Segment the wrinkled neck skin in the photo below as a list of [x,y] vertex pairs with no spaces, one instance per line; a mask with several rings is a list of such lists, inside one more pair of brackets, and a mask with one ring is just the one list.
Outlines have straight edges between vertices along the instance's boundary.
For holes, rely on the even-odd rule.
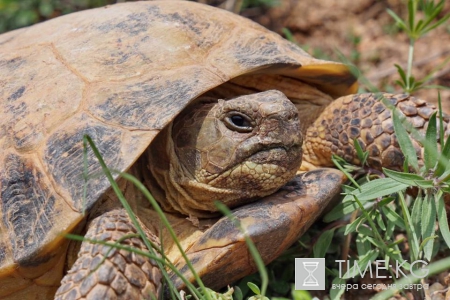
[[[194,191],[188,189],[193,187],[197,190],[203,189],[208,192],[210,187],[196,181],[195,177],[189,172],[188,172],[183,164],[178,163],[179,160],[174,149],[174,143],[172,137],[172,131],[173,127],[171,123],[160,135],[163,141],[166,160],[157,162],[151,152],[149,152],[148,163],[150,182],[154,187],[152,190],[158,189],[158,193],[154,195],[157,200],[165,211],[175,213],[180,213],[184,215],[200,217],[210,217],[215,215],[212,208],[205,205],[201,205],[194,195]],[[234,191],[223,191],[223,193],[231,193]]]
[[[301,162],[301,138],[298,118],[295,108],[289,100],[274,104],[270,97],[280,95],[268,92],[270,98],[261,102],[255,102],[258,108],[267,106],[266,111],[276,111],[273,118],[269,114],[260,120],[256,117],[258,125],[256,132],[245,134],[226,131],[220,122],[219,113],[227,109],[227,101],[212,102],[186,109],[183,113],[183,122],[174,121],[157,136],[146,153],[148,172],[145,176],[145,181],[152,191],[153,195],[165,211],[200,218],[208,218],[219,215],[214,201],[219,201],[232,208],[248,203],[273,193],[295,176]],[[285,108],[286,105],[294,107],[295,116],[285,116],[293,111],[291,107]],[[252,105],[248,101],[237,106]],[[257,110],[249,107],[248,111]],[[197,125],[189,126],[197,121]]]
[[[168,157],[166,168],[161,168],[150,158],[148,167],[150,171],[150,182],[158,186],[158,193],[154,194],[155,199],[159,202],[165,211],[180,213],[184,215],[200,218],[209,218],[219,215],[215,206],[214,201],[219,201],[227,204],[227,206],[232,207],[252,202],[258,197],[263,197],[273,193],[280,187],[286,183],[288,179],[279,178],[276,187],[265,191],[259,190],[255,191],[251,189],[219,187],[215,187],[211,183],[215,178],[217,182],[219,177],[231,176],[232,169],[222,175],[211,176],[207,181],[204,177],[202,182],[198,175],[190,173],[185,165],[180,163],[174,147],[173,139],[171,137],[172,126],[170,126],[164,136],[166,140],[166,153]],[[292,178],[296,172],[287,176]],[[243,164],[244,168],[248,164]]]
[[152,194],[166,212],[176,213],[201,218],[209,218],[219,215],[214,204],[214,200],[222,201],[225,199],[237,199],[242,197],[242,191],[223,188],[216,188],[197,180],[194,174],[188,171],[184,164],[179,164],[179,159],[175,151],[172,136],[173,125],[171,123],[164,131],[160,133],[161,138],[154,142],[162,142],[161,147],[164,143],[165,160],[156,160],[154,151],[148,151],[147,155],[148,168],[150,172],[146,174],[146,183],[150,185],[152,191],[157,191]]

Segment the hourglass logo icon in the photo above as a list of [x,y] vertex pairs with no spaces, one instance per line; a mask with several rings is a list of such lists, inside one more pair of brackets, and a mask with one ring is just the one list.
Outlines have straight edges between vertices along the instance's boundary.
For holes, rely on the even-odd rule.
[[302,262],[303,266],[306,270],[308,272],[308,276],[304,279],[303,284],[305,286],[319,286],[319,283],[317,279],[313,276],[313,272],[317,269],[319,263],[315,261],[313,262]]
[[325,258],[295,258],[295,290],[325,290]]

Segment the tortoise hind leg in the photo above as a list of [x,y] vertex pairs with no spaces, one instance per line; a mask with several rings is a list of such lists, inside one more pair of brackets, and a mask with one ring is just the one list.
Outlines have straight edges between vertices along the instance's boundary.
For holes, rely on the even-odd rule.
[[[54,299],[147,299],[158,298],[161,282],[161,272],[154,261],[140,255],[124,250],[115,249],[104,245],[94,244],[84,241],[81,246],[77,259],[62,281]],[[124,209],[116,209],[105,213],[91,221],[86,235],[88,239],[114,243],[128,235],[137,233]],[[148,250],[142,240],[136,236],[122,240],[121,245],[137,248],[144,251]],[[158,239],[154,236],[149,236],[153,241]]]

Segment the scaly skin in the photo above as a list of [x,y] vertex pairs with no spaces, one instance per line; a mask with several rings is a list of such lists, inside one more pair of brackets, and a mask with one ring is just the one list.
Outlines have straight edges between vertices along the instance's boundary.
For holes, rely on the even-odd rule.
[[[63,279],[54,299],[150,299],[152,295],[158,295],[161,284],[161,272],[155,262],[143,256],[121,249],[117,249],[84,241],[81,246],[77,259],[71,269]],[[137,232],[124,209],[118,209],[107,212],[92,220],[85,238],[93,240],[114,243],[124,238],[128,235],[136,235]],[[121,245],[135,248],[144,251],[149,251],[139,237],[130,237],[121,241]],[[152,241],[157,243],[157,237],[148,232],[148,238]]]
[[[303,148],[304,152],[301,170],[311,170],[318,167],[333,166],[331,158],[333,154],[337,155],[354,164],[360,164],[353,142],[356,138],[363,150],[369,152],[367,163],[371,167],[379,170],[383,167],[390,169],[403,170],[404,157],[396,139],[391,112],[379,99],[382,95],[385,100],[394,105],[423,136],[428,125],[429,117],[436,111],[436,107],[420,99],[406,95],[386,94],[365,94],[351,95],[339,98],[326,108],[319,117],[307,130]],[[413,144],[420,162],[423,160],[423,147],[413,138]],[[443,121],[446,136],[450,131],[450,117],[444,114]]]

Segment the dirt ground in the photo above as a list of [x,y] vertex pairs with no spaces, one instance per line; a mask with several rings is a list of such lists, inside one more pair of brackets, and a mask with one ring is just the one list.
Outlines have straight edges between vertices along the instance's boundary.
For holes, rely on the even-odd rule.
[[[251,8],[243,10],[242,15],[249,17],[272,30],[282,34],[282,29],[287,27],[300,46],[316,57],[339,61],[337,53],[341,52],[355,65],[370,82],[382,91],[393,92],[401,92],[401,88],[394,82],[400,78],[394,65],[398,64],[406,68],[408,53],[409,40],[405,33],[398,31],[394,19],[385,11],[389,8],[405,19],[407,15],[406,0],[279,0],[277,5],[269,9]],[[413,76],[420,80],[441,64],[450,56],[450,22],[447,23],[418,40],[415,47]],[[450,87],[450,63],[447,62],[442,68],[433,75],[429,84]],[[437,101],[437,89],[426,89],[413,94],[430,101]],[[450,91],[442,90],[441,95],[444,110],[450,113]],[[441,16],[450,11],[450,1],[446,1],[445,7]]]

